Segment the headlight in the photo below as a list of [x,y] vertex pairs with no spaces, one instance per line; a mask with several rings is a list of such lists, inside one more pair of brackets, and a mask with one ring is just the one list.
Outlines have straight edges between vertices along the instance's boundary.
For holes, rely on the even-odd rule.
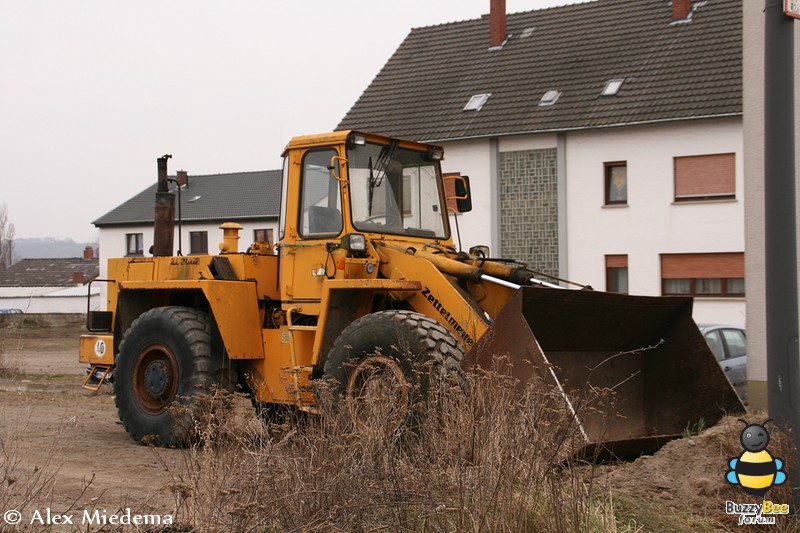
[[444,151],[440,148],[430,148],[428,152],[428,156],[430,160],[435,161],[439,161],[443,159]]
[[366,239],[364,234],[351,233],[343,236],[341,240],[341,248],[353,255],[358,256],[366,255],[367,248],[366,247]]

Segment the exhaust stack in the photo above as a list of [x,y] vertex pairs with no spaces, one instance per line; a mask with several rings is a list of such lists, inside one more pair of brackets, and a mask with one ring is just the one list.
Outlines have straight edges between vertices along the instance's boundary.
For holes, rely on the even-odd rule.
[[173,256],[175,206],[175,195],[169,191],[168,184],[168,179],[167,162],[172,156],[167,154],[157,159],[158,171],[158,187],[156,195],[154,222],[154,238],[153,255],[157,257],[160,256]]

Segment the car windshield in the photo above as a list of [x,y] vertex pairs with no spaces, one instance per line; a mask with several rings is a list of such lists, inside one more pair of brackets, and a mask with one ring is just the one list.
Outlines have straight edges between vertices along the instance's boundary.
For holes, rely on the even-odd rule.
[[392,144],[367,143],[349,148],[347,153],[351,209],[354,227],[359,231],[439,238],[448,238],[447,214],[443,209],[440,189],[439,167],[436,161],[431,161],[426,152],[401,148],[395,140]]

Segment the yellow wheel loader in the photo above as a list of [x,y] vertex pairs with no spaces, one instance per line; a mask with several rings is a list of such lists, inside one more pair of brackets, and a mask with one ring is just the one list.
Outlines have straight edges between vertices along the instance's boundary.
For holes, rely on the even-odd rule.
[[[265,414],[287,408],[315,411],[312,381],[325,378],[336,384],[335,394],[355,396],[382,380],[405,385],[393,400],[404,413],[429,378],[413,370],[417,362],[443,376],[458,374],[464,364],[492,368],[496,356],[504,356],[520,381],[538,377],[571,411],[582,435],[582,453],[609,452],[619,456],[650,452],[701,419],[713,424],[725,413],[744,409],[691,318],[692,299],[627,296],[588,290],[571,290],[538,279],[522,264],[459,251],[452,240],[447,200],[466,213],[471,207],[469,178],[455,177],[455,196],[448,198],[440,166],[442,147],[352,131],[293,138],[284,152],[280,238],[274,248],[259,242],[239,251],[239,225],[226,222],[218,256],[173,256],[174,196],[168,187],[167,156],[158,160],[153,257],[109,258],[106,310],[88,313],[88,334],[81,337],[80,360],[91,365],[90,377],[113,378],[118,414],[126,431],[138,442],[147,437],[159,445],[177,445],[186,439],[186,423],[169,408],[215,386],[241,385]],[[613,389],[617,398],[609,412],[588,414],[574,407],[579,395],[587,389]]]

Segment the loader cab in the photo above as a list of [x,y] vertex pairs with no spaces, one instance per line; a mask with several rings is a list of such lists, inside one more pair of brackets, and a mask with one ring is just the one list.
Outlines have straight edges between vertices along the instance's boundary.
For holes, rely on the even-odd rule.
[[[323,279],[376,277],[379,258],[373,249],[357,255],[350,253],[347,241],[350,235],[363,235],[365,241],[380,239],[414,243],[437,242],[446,246],[452,246],[447,204],[440,163],[443,153],[442,147],[368,134],[346,131],[291,139],[284,154],[283,185],[280,228],[281,282],[284,301],[319,298]],[[365,266],[336,267],[356,256]]]
[[445,240],[450,238],[447,203],[444,192],[440,162],[443,152],[440,147],[357,133],[344,133],[293,139],[284,154],[283,183],[280,230],[281,238],[313,240],[330,238],[353,232]]

